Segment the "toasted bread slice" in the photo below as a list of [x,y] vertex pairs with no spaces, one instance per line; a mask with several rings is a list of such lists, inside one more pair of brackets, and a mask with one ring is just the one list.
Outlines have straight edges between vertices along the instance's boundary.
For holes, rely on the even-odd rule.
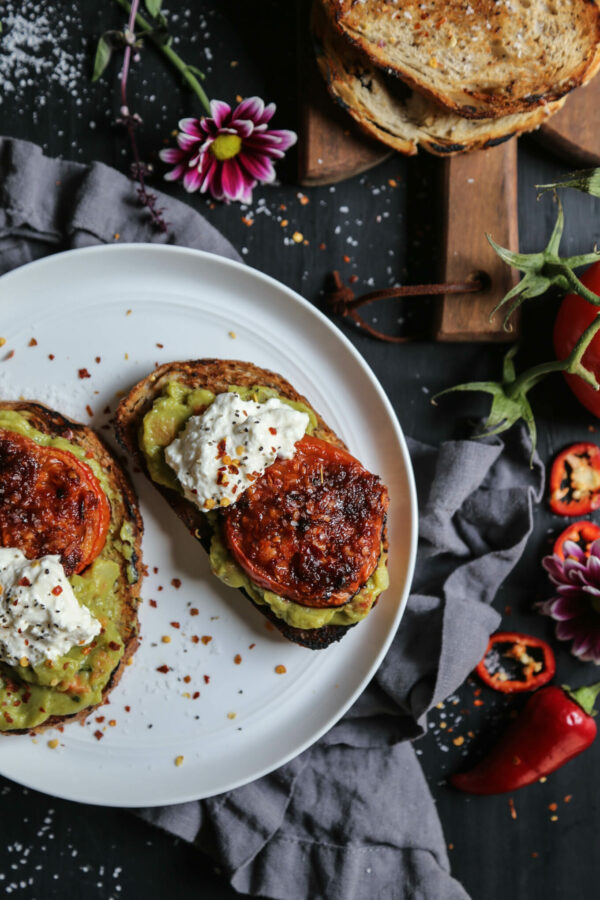
[[[207,389],[216,394],[225,392],[231,384],[241,387],[259,385],[274,389],[279,395],[312,408],[308,400],[297,392],[289,382],[279,375],[246,362],[210,359],[168,363],[161,366],[135,386],[121,401],[115,415],[115,428],[118,441],[133,457],[137,465],[149,476],[145,459],[138,442],[138,429],[146,413],[169,382],[180,381],[189,387]],[[243,593],[264,616],[271,621],[286,638],[310,649],[321,649],[338,640],[353,626],[339,625],[327,625],[317,629],[300,629],[291,626],[276,616],[267,605],[257,604],[241,589]],[[206,515],[176,491],[152,482],[206,551],[209,552],[213,532]],[[313,433],[317,437],[341,447],[346,446],[317,413],[317,427]]]
[[343,35],[358,47],[377,65],[398,76],[410,86],[439,104],[467,118],[491,118],[525,112],[539,105],[557,100],[592,77],[600,66],[600,5],[590,0],[572,0],[568,3],[521,0],[512,4],[498,0],[450,0],[446,2],[411,0],[401,3],[383,0],[322,0],[329,17]]
[[522,133],[536,129],[564,105],[566,98],[539,106],[530,111],[493,119],[468,119],[440,106],[421,94],[412,90],[395,76],[388,74],[373,64],[366,55],[344,39],[327,19],[320,4],[316,3],[313,9],[313,26],[317,63],[332,96],[356,121],[362,129],[383,143],[404,155],[415,155],[420,148],[438,156],[446,156],[494,146]]
[[128,477],[112,453],[91,428],[69,419],[40,403],[27,401],[9,402],[0,402],[0,410],[10,410],[20,413],[32,427],[46,435],[63,438],[85,451],[99,464],[110,487],[111,493],[111,521],[108,535],[119,535],[123,526],[128,525],[130,551],[127,555],[115,554],[114,561],[119,561],[120,573],[116,583],[116,589],[120,602],[119,634],[124,646],[123,654],[102,691],[102,701],[86,707],[71,715],[53,715],[34,728],[10,730],[0,730],[1,734],[9,735],[40,732],[52,727],[86,719],[94,709],[102,703],[119,681],[125,668],[138,646],[138,620],[137,611],[143,571],[141,549],[143,525],[136,498]]

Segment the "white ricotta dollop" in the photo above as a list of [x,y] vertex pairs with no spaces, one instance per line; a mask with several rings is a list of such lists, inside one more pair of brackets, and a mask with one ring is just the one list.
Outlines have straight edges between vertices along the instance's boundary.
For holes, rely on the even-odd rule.
[[243,399],[236,393],[220,393],[203,414],[189,419],[183,432],[165,449],[165,459],[176,474],[187,498],[205,511],[218,506],[226,506],[236,501],[241,495],[278,457],[286,459],[293,457],[296,443],[304,434],[309,421],[309,416],[272,397],[263,404]]
[[34,667],[47,660],[54,661],[68,652],[74,645],[86,645],[100,632],[101,626],[86,607],[79,605],[58,555],[48,555],[35,560],[28,560],[20,549],[0,547],[0,659],[10,665],[23,665],[25,660]]

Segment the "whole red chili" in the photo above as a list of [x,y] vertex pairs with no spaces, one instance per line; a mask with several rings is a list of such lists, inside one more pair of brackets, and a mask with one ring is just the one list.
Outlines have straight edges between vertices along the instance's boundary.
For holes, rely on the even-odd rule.
[[451,784],[456,788],[467,793],[484,795],[510,792],[532,783],[554,771],[589,747],[596,737],[597,729],[593,710],[595,698],[600,691],[599,683],[572,691],[566,687],[546,686],[532,695],[521,712],[488,755],[469,771],[451,776]]
[[552,465],[550,476],[550,506],[554,513],[565,516],[574,516],[585,515],[600,506],[600,447],[592,443],[584,442],[570,446],[557,455]]
[[575,543],[579,546],[586,556],[589,556],[589,547],[595,540],[600,539],[600,526],[595,523],[588,520],[581,520],[570,525],[559,535],[554,544],[553,551],[560,559],[565,560],[564,543],[568,541]]
[[485,654],[477,666],[475,671],[484,683],[496,690],[505,693],[516,693],[534,690],[548,683],[554,675],[556,669],[555,656],[549,644],[540,638],[519,633],[505,632],[498,632],[491,636]]

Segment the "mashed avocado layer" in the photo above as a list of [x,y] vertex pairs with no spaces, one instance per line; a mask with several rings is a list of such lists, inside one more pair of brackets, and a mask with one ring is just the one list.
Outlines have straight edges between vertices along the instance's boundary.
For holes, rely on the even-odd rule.
[[[387,557],[383,550],[377,567],[361,590],[345,605],[336,609],[310,608],[286,599],[255,584],[234,560],[221,538],[217,515],[211,513],[208,517],[213,529],[210,558],[213,573],[227,585],[245,590],[256,604],[269,606],[274,614],[291,626],[301,629],[321,628],[325,625],[352,625],[365,618],[378,597],[388,586],[389,582],[386,563]],[[171,382],[165,386],[162,396],[156,399],[144,418],[139,433],[140,448],[144,454],[149,472],[154,481],[182,493],[176,477],[164,459],[164,450],[175,438],[190,417],[204,411],[214,399],[214,394],[206,390],[192,389],[178,382]],[[318,423],[313,411],[305,405],[280,396],[274,389],[258,385],[243,387],[230,385],[228,391],[238,393],[242,398],[263,402],[272,397],[310,416],[307,433],[312,434]]]
[[[47,661],[35,667],[12,667],[0,662],[0,731],[33,728],[55,715],[70,715],[102,701],[102,693],[124,652],[124,637],[126,629],[124,598],[118,592],[118,581],[123,557],[127,562],[127,574],[130,584],[139,578],[133,557],[134,535],[130,523],[119,524],[111,520],[105,546],[92,565],[79,575],[71,575],[69,581],[80,604],[86,606],[103,626],[102,632],[86,647],[75,646],[64,656],[53,662]],[[87,459],[83,449],[63,438],[47,435],[37,430],[18,411],[4,410],[0,412],[0,428],[19,433],[42,445],[67,450],[90,466],[110,501],[116,498],[104,471],[94,459]]]

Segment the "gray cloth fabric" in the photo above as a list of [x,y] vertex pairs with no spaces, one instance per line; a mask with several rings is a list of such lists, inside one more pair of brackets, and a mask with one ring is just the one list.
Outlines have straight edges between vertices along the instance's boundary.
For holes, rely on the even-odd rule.
[[[451,441],[436,449],[410,440],[409,445],[417,480],[421,512],[418,562],[412,593],[400,628],[376,677],[342,720],[314,746],[282,768],[248,785],[212,799],[139,812],[147,820],[209,852],[239,892],[287,900],[364,900],[370,898],[433,900],[466,900],[465,890],[451,877],[440,821],[410,741],[426,732],[426,711],[454,691],[478,661],[500,617],[490,606],[498,587],[519,559],[532,526],[532,505],[541,495],[544,473],[537,457],[529,469],[529,449],[523,432],[513,428],[504,442]],[[35,145],[3,139],[0,143],[0,272],[60,249],[113,241],[116,232],[123,241],[166,241],[238,258],[230,244],[190,207],[159,194],[170,228],[167,236],[155,231],[137,202],[131,181],[98,162],[89,167],[45,158]]]

